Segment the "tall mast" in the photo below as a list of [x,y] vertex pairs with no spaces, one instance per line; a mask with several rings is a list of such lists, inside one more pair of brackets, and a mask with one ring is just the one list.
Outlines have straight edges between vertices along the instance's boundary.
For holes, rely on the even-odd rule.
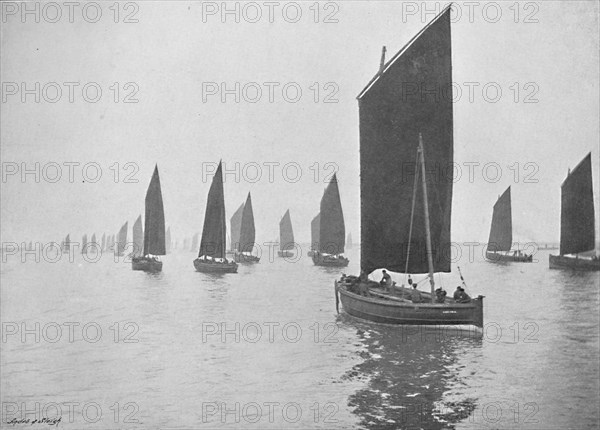
[[432,253],[431,244],[431,236],[429,218],[428,198],[427,193],[425,162],[424,161],[424,150],[421,133],[419,133],[419,143],[418,152],[420,155],[422,175],[423,196],[425,221],[426,237],[426,248],[428,260],[430,285],[431,287],[431,302],[434,303],[434,291],[435,287],[434,278]]

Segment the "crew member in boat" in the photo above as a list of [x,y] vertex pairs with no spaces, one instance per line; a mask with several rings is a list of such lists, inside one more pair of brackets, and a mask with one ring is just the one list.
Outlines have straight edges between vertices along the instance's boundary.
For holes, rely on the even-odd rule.
[[380,282],[380,285],[384,287],[386,291],[391,292],[392,282],[391,276],[389,275],[385,269],[382,271],[383,275],[383,276]]
[[467,294],[463,288],[459,286],[459,288],[458,286],[459,292],[458,297],[455,296],[455,299],[457,303],[468,303],[472,301],[471,297]]
[[458,300],[460,298],[461,292],[461,286],[457,286],[457,287],[453,295],[454,300]]
[[413,284],[413,289],[411,292],[411,301],[414,303],[421,303],[422,299],[420,291],[417,288],[417,284]]
[[436,302],[439,303],[444,303],[447,294],[445,290],[444,290],[440,287],[435,290],[436,296]]

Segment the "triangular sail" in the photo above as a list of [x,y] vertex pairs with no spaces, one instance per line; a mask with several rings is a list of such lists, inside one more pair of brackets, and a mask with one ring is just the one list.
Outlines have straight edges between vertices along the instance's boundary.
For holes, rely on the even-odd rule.
[[198,247],[199,237],[199,233],[195,233],[192,238],[192,240],[191,251],[195,251]]
[[226,234],[226,226],[222,170],[222,166],[220,162],[212,182],[208,196],[201,242],[198,257],[205,256],[216,258],[225,258]]
[[254,247],[255,239],[255,228],[251,196],[248,192],[247,200],[243,206],[243,211],[241,221],[241,228],[238,248],[236,249],[240,252],[252,252]]
[[238,209],[234,213],[230,220],[231,231],[230,234],[230,249],[233,250],[237,249],[237,243],[238,245],[240,240],[241,226],[244,207],[243,202]]
[[336,175],[334,174],[323,195],[320,206],[320,221],[319,250],[323,253],[336,255],[344,253],[345,247],[345,227],[343,214]]
[[[429,271],[424,217],[423,192],[418,185],[412,224],[411,219],[413,192],[417,183],[414,178],[418,168],[416,161],[420,132],[424,143],[430,227],[433,259],[433,272],[450,272],[450,237],[453,173],[453,122],[450,11],[449,6],[429,24],[390,61],[382,69],[359,95],[361,186],[361,268],[367,273],[383,267],[396,272],[425,273]],[[410,235],[410,259],[407,253]]]
[[143,250],[144,236],[142,224],[142,218],[140,214],[133,225],[133,256],[138,257],[143,255]]
[[311,222],[311,250],[315,251],[319,250],[320,232],[320,213],[315,216]]
[[591,162],[591,153],[589,153],[566,178],[561,187],[561,226],[560,255],[574,254],[591,250],[595,248],[595,216],[593,196],[593,188]]
[[166,255],[165,242],[165,224],[163,203],[158,169],[156,165],[148,188],[145,200],[145,213],[144,234],[143,255]]
[[117,239],[117,250],[119,255],[123,254],[124,251],[126,246],[127,240],[127,238],[128,222],[125,222],[123,226],[121,228],[118,234]]
[[291,220],[290,214],[288,209],[279,224],[280,230],[280,241],[279,247],[281,251],[292,250],[295,248],[294,242],[294,238]]
[[510,185],[505,192],[499,198],[493,208],[493,212],[491,228],[488,243],[488,250],[493,252],[502,251],[510,251],[512,244],[512,222],[511,197]]

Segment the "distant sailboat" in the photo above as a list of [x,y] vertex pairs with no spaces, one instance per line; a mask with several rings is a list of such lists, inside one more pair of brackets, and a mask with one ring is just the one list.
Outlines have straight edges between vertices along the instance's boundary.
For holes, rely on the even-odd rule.
[[241,221],[240,234],[235,254],[235,258],[237,262],[255,263],[260,261],[260,257],[252,254],[255,243],[255,228],[252,204],[250,192],[249,191],[245,204],[243,205],[243,209]]
[[87,234],[84,234],[82,238],[82,242],[81,253],[83,254],[87,253],[88,247],[88,241]]
[[127,239],[128,222],[126,221],[120,230],[117,237],[116,250],[116,255],[119,256],[123,256],[126,247]]
[[193,262],[195,269],[200,272],[215,273],[237,273],[238,264],[233,261],[229,261],[225,258],[226,250],[226,225],[223,184],[222,171],[222,164],[220,162],[212,182],[208,195],[201,241],[198,257]]
[[190,247],[190,240],[188,238],[184,238],[183,242],[183,246],[182,250],[186,252]]
[[593,195],[593,186],[591,162],[591,152],[568,174],[561,187],[561,218],[560,241],[560,255],[549,255],[549,266],[553,269],[566,269],[600,271],[600,261],[594,251],[591,259],[578,254],[595,250],[595,215]]
[[101,240],[100,248],[103,253],[106,249],[106,235],[107,234],[103,233]]
[[141,270],[151,272],[158,272],[162,270],[163,263],[157,258],[166,254],[165,221],[163,203],[158,168],[156,164],[145,198],[145,211],[143,249],[142,256],[132,258],[132,270]]
[[[436,167],[453,164],[453,99],[452,95],[451,10],[449,5],[386,64],[382,54],[380,70],[359,95],[361,231],[361,273],[359,277],[343,275],[335,284],[336,308],[340,300],[344,310],[351,316],[374,322],[396,324],[474,325],[483,328],[483,296],[471,300],[463,291],[459,300],[444,296],[442,290],[435,290],[434,272],[450,272],[452,187],[454,178],[434,176]],[[391,279],[386,280],[384,288],[377,282],[368,280],[368,275],[379,268],[407,274],[428,274],[431,291],[426,292],[411,288],[395,287]],[[423,91],[406,92],[407,81],[422,89],[448,89],[444,97],[425,96]]]
[[[166,232],[166,236],[165,240],[166,244],[166,252],[167,254],[170,253],[173,248],[172,243],[170,227],[168,227]],[[174,248],[176,249],[177,247],[175,246]]]
[[293,231],[290,214],[288,209],[281,220],[279,224],[280,234],[279,242],[279,246],[278,257],[293,257],[294,255],[295,244]]
[[323,195],[320,205],[320,217],[319,250],[313,254],[312,259],[314,264],[318,266],[335,267],[344,267],[348,265],[349,260],[343,256],[345,249],[345,226],[338,186],[336,174],[334,174]]
[[492,221],[486,254],[487,259],[494,262],[532,262],[532,255],[527,255],[518,250],[510,252],[512,245],[512,221],[511,198],[511,189],[510,185],[498,200],[494,206],[493,211]]
[[241,226],[244,207],[243,202],[238,209],[234,213],[230,220],[230,234],[229,238],[230,240],[229,245],[229,249],[228,254],[234,254],[236,250],[239,243],[241,230]]
[[192,243],[190,251],[194,251],[197,249],[198,245],[199,237],[199,233],[195,233],[192,238]]
[[70,236],[68,233],[63,243],[62,252],[65,253],[69,253],[70,251]]
[[320,225],[320,213],[315,216],[311,222],[311,242],[310,251],[308,252],[308,256],[311,257],[319,250]]
[[142,219],[140,214],[133,225],[133,248],[132,257],[139,257],[143,255],[143,250],[144,236],[142,224]]

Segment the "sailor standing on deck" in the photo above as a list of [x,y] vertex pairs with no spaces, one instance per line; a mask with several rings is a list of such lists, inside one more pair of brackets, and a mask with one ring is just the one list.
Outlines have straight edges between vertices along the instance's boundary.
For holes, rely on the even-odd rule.
[[391,277],[387,272],[385,269],[381,272],[383,273],[383,277],[381,281],[380,280],[380,285],[384,286],[387,292],[391,292],[392,282]]

